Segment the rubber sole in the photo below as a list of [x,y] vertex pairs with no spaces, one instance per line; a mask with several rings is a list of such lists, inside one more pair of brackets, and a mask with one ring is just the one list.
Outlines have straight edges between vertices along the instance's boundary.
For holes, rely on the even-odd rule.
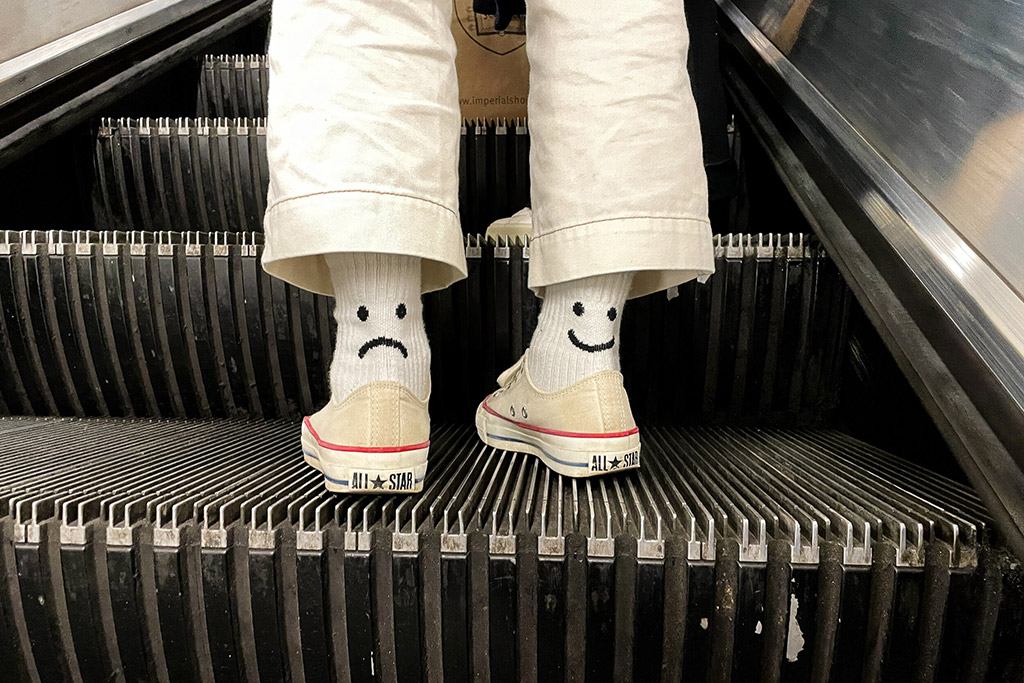
[[331,492],[348,493],[394,494],[414,493],[422,491],[427,465],[429,446],[396,452],[374,453],[364,450],[346,450],[342,447],[333,445],[329,447],[322,446],[303,423],[301,441],[305,462],[323,474],[325,487]]
[[561,475],[576,478],[597,476],[639,468],[641,444],[638,432],[624,436],[611,437],[571,436],[556,435],[525,428],[486,411],[481,403],[476,412],[476,426],[480,439],[487,445],[497,449],[534,454],[549,468]]

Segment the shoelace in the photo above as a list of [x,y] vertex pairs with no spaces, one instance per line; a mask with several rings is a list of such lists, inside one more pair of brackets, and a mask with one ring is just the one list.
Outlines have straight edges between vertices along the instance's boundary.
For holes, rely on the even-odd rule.
[[491,394],[493,396],[497,396],[503,392],[509,387],[516,383],[523,373],[525,363],[520,362],[508,380],[505,385],[501,386]]

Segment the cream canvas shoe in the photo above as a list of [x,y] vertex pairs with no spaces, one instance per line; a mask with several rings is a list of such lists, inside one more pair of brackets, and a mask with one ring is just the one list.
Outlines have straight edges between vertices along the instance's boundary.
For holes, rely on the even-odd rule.
[[327,490],[336,492],[377,493],[408,493],[421,491],[426,471],[429,446],[429,421],[426,398],[419,399],[397,381],[376,381],[354,390],[342,403],[330,403],[321,410],[303,420],[301,440],[305,461],[323,473]]
[[486,230],[485,236],[494,239],[497,243],[501,238],[505,238],[511,243],[518,239],[524,241],[532,235],[532,213],[530,208],[526,207],[509,217],[498,219],[491,223]]
[[480,438],[488,445],[500,449],[534,454],[556,473],[573,477],[586,477],[640,467],[640,446],[639,431],[632,416],[620,371],[602,371],[557,392],[542,392],[531,381],[528,368],[529,350],[517,363],[498,378],[499,389],[485,398],[477,409],[476,424]]

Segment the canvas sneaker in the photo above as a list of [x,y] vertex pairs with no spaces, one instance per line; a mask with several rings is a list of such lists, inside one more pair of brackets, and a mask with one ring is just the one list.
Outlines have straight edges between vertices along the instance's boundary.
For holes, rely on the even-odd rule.
[[522,243],[532,236],[532,213],[530,208],[526,207],[509,217],[498,219],[491,223],[486,230],[485,236],[497,242],[503,238],[510,242],[515,242],[518,238]]
[[512,450],[536,455],[554,472],[571,477],[584,477],[616,472],[639,467],[641,447],[638,428],[634,422],[620,372],[613,370],[602,371],[559,391],[543,392],[534,385],[529,376],[529,350],[517,363],[498,378],[499,388],[483,400],[476,411],[476,425],[480,437],[487,445],[503,450]]
[[421,491],[426,472],[429,446],[429,421],[426,398],[419,399],[398,382],[377,380],[354,391],[340,403],[331,402],[321,410],[303,420],[301,442],[305,461],[323,473],[326,487],[330,491],[360,493],[409,493]]

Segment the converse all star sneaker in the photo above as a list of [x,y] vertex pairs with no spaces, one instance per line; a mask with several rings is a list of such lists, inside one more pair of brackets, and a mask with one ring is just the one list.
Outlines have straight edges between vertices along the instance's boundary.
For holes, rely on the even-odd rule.
[[526,207],[509,217],[497,219],[489,225],[485,232],[485,236],[492,239],[496,242],[504,238],[513,243],[516,239],[525,240],[532,236],[533,229],[531,208]]
[[539,390],[529,378],[529,349],[518,362],[498,378],[499,388],[483,400],[476,411],[476,424],[479,436],[490,447],[534,454],[558,474],[573,477],[588,477],[640,467],[640,445],[639,432],[632,415],[620,372],[613,370],[601,371],[558,391],[546,392]]
[[429,446],[429,421],[426,398],[420,399],[396,381],[377,381],[365,385],[354,391],[340,403],[331,402],[321,410],[303,420],[301,439],[305,462],[323,472],[326,487],[329,491],[360,493],[409,493],[421,491],[426,472]]

